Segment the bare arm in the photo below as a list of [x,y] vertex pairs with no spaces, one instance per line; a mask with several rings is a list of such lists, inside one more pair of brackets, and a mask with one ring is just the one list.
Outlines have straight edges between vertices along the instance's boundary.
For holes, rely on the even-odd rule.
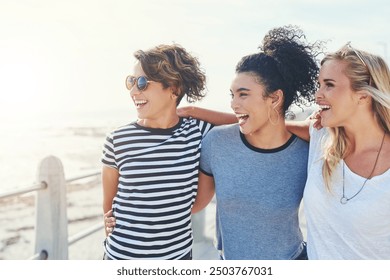
[[107,224],[107,218],[112,216],[112,203],[118,189],[119,174],[117,169],[106,166],[103,166],[102,171],[103,198],[103,210],[104,214],[105,230],[107,236],[111,232],[106,229],[111,226],[115,225],[115,219],[111,218],[111,224]]
[[199,171],[198,184],[198,190],[196,199],[192,208],[192,214],[194,214],[200,211],[207,206],[214,196],[215,190],[214,178],[203,173],[203,172]]
[[179,108],[177,110],[178,115],[184,117],[191,117],[205,121],[215,125],[220,125],[237,123],[237,119],[235,115],[233,113],[229,113],[212,110],[193,106],[187,106]]
[[307,119],[306,120],[300,121],[285,121],[286,126],[288,131],[296,135],[300,138],[306,141],[309,141],[310,139],[309,128],[311,119]]

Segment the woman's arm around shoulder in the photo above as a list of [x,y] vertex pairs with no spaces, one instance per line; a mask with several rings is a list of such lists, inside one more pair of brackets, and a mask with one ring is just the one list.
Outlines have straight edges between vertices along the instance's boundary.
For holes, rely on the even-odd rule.
[[177,109],[177,114],[182,117],[190,117],[204,121],[210,123],[214,125],[221,125],[237,123],[237,119],[235,115],[233,113],[229,113],[218,111],[203,108],[194,106],[185,106]]
[[310,128],[310,120],[305,120],[303,121],[287,121],[285,122],[287,130],[291,133],[306,141],[309,141],[310,139],[309,126]]
[[194,214],[204,209],[209,203],[212,199],[214,195],[215,191],[215,187],[214,178],[211,176],[207,175],[201,171],[199,171],[198,184],[198,189],[196,198],[192,208],[192,214]]
[[107,235],[110,233],[107,229],[108,225],[106,223],[106,219],[112,216],[112,211],[111,213],[113,199],[116,195],[118,188],[119,177],[119,173],[117,169],[104,165],[102,169],[102,174],[103,196],[103,209],[105,226],[106,234]]
[[312,122],[313,129],[314,128],[318,130],[322,128],[321,121],[321,117],[319,111],[315,112],[306,119],[302,121],[285,121],[285,124],[288,131],[296,135],[300,138],[306,141],[310,141],[310,126]]

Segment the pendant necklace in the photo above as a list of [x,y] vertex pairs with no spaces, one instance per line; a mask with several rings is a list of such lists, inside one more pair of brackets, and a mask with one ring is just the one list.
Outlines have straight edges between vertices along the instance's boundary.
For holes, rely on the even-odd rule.
[[372,174],[373,174],[377,164],[379,157],[381,151],[383,146],[386,133],[387,132],[385,132],[382,139],[381,145],[378,152],[373,168],[370,174],[365,180],[363,184],[357,193],[356,193],[351,197],[347,198],[345,195],[345,183],[344,185],[345,177],[345,162],[343,159],[343,165],[342,170],[343,178],[342,193],[343,193],[341,198],[340,201],[341,204],[345,204],[352,199],[358,195],[363,189],[369,179],[371,179]]

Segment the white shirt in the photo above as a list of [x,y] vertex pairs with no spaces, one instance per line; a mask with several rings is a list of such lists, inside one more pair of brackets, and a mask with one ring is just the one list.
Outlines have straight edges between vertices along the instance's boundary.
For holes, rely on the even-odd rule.
[[[343,173],[343,159],[337,166],[332,177],[331,192],[326,189],[322,175],[322,152],[323,143],[328,136],[326,128],[318,131],[311,126],[310,131],[311,138],[310,142],[308,168],[308,177],[304,193],[304,209],[307,222],[307,229],[308,255],[309,259],[323,259],[327,260],[348,259],[352,260],[365,259],[390,259],[390,170],[367,181],[362,191],[345,204],[341,204]],[[358,192],[366,179],[356,174],[345,165],[345,197],[350,198]]]

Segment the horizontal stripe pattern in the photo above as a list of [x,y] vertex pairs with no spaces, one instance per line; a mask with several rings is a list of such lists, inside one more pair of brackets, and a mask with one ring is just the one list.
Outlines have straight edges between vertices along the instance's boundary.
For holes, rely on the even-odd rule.
[[117,169],[120,175],[117,195],[113,202],[113,208],[116,219],[116,227],[106,240],[105,250],[108,257],[114,259],[180,259],[190,251],[193,243],[191,224],[191,208],[196,196],[201,140],[213,126],[208,123],[190,118],[181,118],[179,124],[170,129],[155,129],[142,127],[135,123],[119,128],[108,135],[104,144],[102,162],[106,165]]

